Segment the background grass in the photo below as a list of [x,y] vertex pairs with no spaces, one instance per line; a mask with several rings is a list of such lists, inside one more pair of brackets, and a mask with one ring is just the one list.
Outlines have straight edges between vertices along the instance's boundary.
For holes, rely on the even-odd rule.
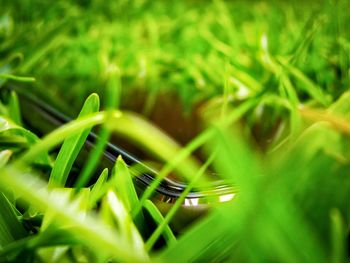
[[[63,1],[55,3],[42,1],[0,1],[0,88],[14,84],[47,101],[73,118],[77,116],[89,94],[96,92],[101,98],[102,112],[87,114],[98,111],[95,94],[87,100],[80,117],[41,139],[23,127],[16,94],[2,94],[0,128],[1,195],[0,200],[0,257],[1,261],[56,262],[157,261],[172,262],[204,261],[271,262],[349,262],[349,211],[350,188],[349,143],[350,127],[349,120],[350,6],[347,0],[298,2],[286,1],[178,1],[170,4],[164,1]],[[180,235],[168,223],[180,208],[181,198],[164,218],[150,199],[156,183],[138,198],[130,180],[130,172],[122,160],[118,160],[113,171],[104,170],[94,185],[86,184],[94,173],[99,158],[111,133],[124,127],[139,148],[143,141],[159,156],[168,156],[158,176],[164,177],[177,167],[191,167],[185,173],[191,187],[209,165],[219,176],[239,189],[233,200],[213,207],[210,212]],[[159,110],[169,125],[174,115],[181,115],[179,129],[191,129],[193,122],[197,132],[178,140],[184,145],[181,151],[167,139],[156,141],[154,126],[139,121],[139,126],[128,126],[128,115],[124,109],[135,110],[151,122],[159,122]],[[65,180],[76,175],[71,168],[88,130],[101,123],[99,145],[90,155],[78,177],[77,189],[53,187],[55,182],[64,187]],[[193,168],[191,161],[183,161],[189,154],[204,146],[204,163]],[[63,142],[57,157],[51,151]],[[153,246],[161,234],[164,241]],[[167,111],[168,97],[174,104]],[[162,138],[167,138],[161,131],[156,132]],[[69,159],[63,159],[69,149]],[[94,97],[95,105],[88,105]]]

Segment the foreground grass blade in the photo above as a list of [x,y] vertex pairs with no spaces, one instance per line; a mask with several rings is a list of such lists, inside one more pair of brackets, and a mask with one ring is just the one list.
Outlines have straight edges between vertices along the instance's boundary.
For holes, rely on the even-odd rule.
[[125,239],[133,250],[136,251],[145,258],[147,258],[146,251],[144,247],[144,243],[140,234],[138,230],[134,224],[131,217],[129,213],[126,209],[123,203],[118,196],[113,190],[109,190],[105,198],[102,203],[102,208],[103,214],[105,221],[109,225],[118,229],[122,238]]
[[86,129],[102,123],[105,121],[106,115],[104,112],[98,112],[66,124],[55,130],[51,133],[47,135],[41,140],[39,141],[19,158],[16,161],[17,165],[25,163],[30,163],[34,161],[34,159],[38,157],[43,152],[51,149],[56,146],[63,141],[68,137],[78,133],[83,129]]
[[[240,192],[234,202],[224,203],[216,207],[209,215],[183,235],[174,246],[167,248],[160,254],[159,261],[175,262],[212,261],[231,262],[238,258],[249,259],[250,262],[325,262],[325,254],[310,225],[306,223],[301,215],[301,211],[293,202],[290,185],[283,180],[291,181],[293,173],[289,167],[285,167],[281,170],[275,171],[277,176],[267,179],[271,174],[267,173],[266,177],[260,175],[265,173],[260,168],[259,161],[240,140],[239,136],[228,137],[221,133],[217,133],[215,145],[219,147],[218,157],[215,164],[219,173],[225,178],[233,178],[240,187]],[[271,254],[271,247],[275,249]]]
[[165,218],[161,217],[161,220],[157,220],[158,225],[156,229],[151,235],[151,237],[147,240],[146,245],[146,250],[150,250],[158,239],[161,233],[164,231],[164,236],[166,232],[169,236],[169,233],[167,233],[169,227],[168,225],[178,210],[184,202],[185,199],[193,187],[200,177],[204,174],[208,167],[212,162],[215,156],[215,151],[205,163],[193,177],[193,178],[188,184],[186,188],[177,199],[175,203],[172,206],[166,215]]
[[[134,186],[130,172],[127,166],[123,160],[121,156],[119,156],[116,163],[113,176],[114,176],[115,187],[121,199],[129,213],[135,209],[139,204],[139,200]],[[142,213],[140,213],[134,218],[136,225],[140,228],[144,223],[144,219]]]
[[117,189],[120,195],[121,200],[123,201],[126,208],[130,211],[134,209],[138,204],[139,202],[136,191],[134,187],[132,179],[129,171],[128,168],[123,160],[121,156],[119,156],[116,163],[115,167],[114,176],[116,185],[116,189]]
[[346,262],[346,250],[345,245],[346,243],[344,233],[344,223],[341,214],[339,210],[333,209],[330,214],[331,220],[331,226],[332,234],[331,232],[332,240],[332,255],[331,262],[333,263],[337,263]]
[[[228,228],[226,223],[220,215],[219,213],[213,213],[208,216],[201,222],[189,230],[184,236],[180,238],[176,244],[164,250],[158,257],[158,262],[167,262],[171,263],[182,262],[196,262],[194,261],[202,262],[206,261],[210,262],[215,256],[215,260],[220,260],[219,254],[221,252],[220,244],[227,243],[227,239],[230,240],[230,245],[225,247],[225,249],[232,249],[236,242]],[[212,258],[205,257],[206,254],[211,254]],[[221,239],[221,242],[217,241]]]
[[148,257],[142,251],[135,247],[117,231],[110,228],[94,217],[88,215],[83,218],[75,213],[69,203],[61,204],[61,203],[53,205],[49,193],[45,189],[45,184],[37,178],[27,173],[24,175],[19,171],[13,167],[1,168],[0,187],[5,190],[10,188],[14,190],[16,194],[20,195],[30,204],[42,211],[49,211],[55,214],[56,218],[60,218],[54,222],[59,225],[67,223],[75,226],[70,229],[69,233],[83,244],[92,248],[99,253],[107,254],[112,258],[124,262],[148,262]]
[[[198,170],[198,162],[194,159],[189,158],[191,151],[185,150],[185,155],[178,157],[181,148],[172,139],[157,128],[136,115],[128,113],[122,113],[119,111],[113,111],[113,115],[109,116],[108,112],[101,112],[90,114],[66,124],[55,130],[39,141],[19,158],[16,160],[16,164],[33,162],[43,151],[47,151],[56,146],[68,137],[78,133],[83,129],[87,129],[105,122],[110,121],[109,125],[111,130],[129,139],[135,139],[143,149],[148,150],[155,155],[162,156],[167,161],[172,160],[172,158],[176,158],[177,162],[181,162],[185,159],[182,166],[178,167],[184,176],[191,178],[194,173]],[[79,177],[76,187],[82,185],[89,178]],[[196,147],[198,147],[208,140],[207,135],[205,135],[205,140],[200,142]],[[177,168],[178,163],[172,167],[172,169]],[[238,109],[238,114],[239,116],[242,112]],[[4,124],[7,125],[9,123],[4,120]],[[236,118],[237,113],[231,116]],[[0,133],[1,131],[1,122],[0,124]],[[152,140],[149,138],[152,134]]]
[[[146,246],[146,250],[150,251],[152,247],[159,237],[162,234],[168,246],[170,246],[176,243],[176,238],[168,224],[169,223],[165,221],[163,216],[158,209],[151,201],[147,200],[146,200],[143,207],[147,210],[149,214],[157,225],[160,230],[158,231],[156,237],[152,238],[151,242],[147,240]],[[152,236],[153,236],[155,232],[153,232]],[[152,240],[155,240],[154,243]],[[158,226],[162,226],[161,228]]]
[[299,110],[301,114],[304,118],[309,119],[313,121],[321,121],[330,123],[336,130],[345,134],[350,135],[350,121],[347,119],[343,117],[327,113],[327,112],[323,111],[315,110],[308,108],[303,108]]
[[18,219],[13,209],[11,204],[3,193],[0,193],[0,212],[1,210],[0,217],[0,252],[2,247],[11,243],[28,235],[22,224]]
[[330,114],[342,116],[343,117],[349,119],[350,115],[350,102],[349,104],[350,98],[350,91],[346,91],[348,92],[344,92],[339,99],[332,104],[327,110]]
[[108,170],[106,167],[102,172],[98,178],[96,182],[93,186],[91,190],[90,196],[89,207],[91,208],[95,206],[96,204],[106,192],[107,190],[106,185],[107,187]]
[[2,150],[4,151],[0,151],[0,167],[3,167],[9,160],[12,154],[12,151],[8,150]]
[[[17,125],[11,120],[7,118],[0,116],[0,133],[4,133],[9,134],[18,135],[24,138],[28,143],[28,144],[32,145],[36,144],[39,140],[39,139],[35,134],[28,130],[18,125]],[[47,153],[47,151],[43,150],[45,151],[38,152],[38,154],[32,160],[32,162],[36,161],[35,162],[46,165],[50,164],[50,159]]]
[[[60,204],[64,205],[70,201],[70,206],[71,212],[82,218],[86,216],[88,200],[90,191],[86,188],[78,194],[80,195],[71,201],[71,197],[74,190],[71,188],[54,188],[50,193],[50,197],[55,205]],[[68,244],[64,246],[43,247],[39,249],[39,253],[46,261],[50,261],[56,258],[60,258],[64,257],[67,253],[70,247]],[[56,216],[54,211],[47,210],[43,217],[39,235],[46,231],[50,231],[53,227],[55,230],[55,221],[60,220]],[[70,230],[75,225],[68,222],[59,225],[59,230]]]
[[[49,179],[49,187],[64,187],[70,171],[76,158],[78,155],[91,129],[91,127],[84,130],[77,134],[67,138],[64,142],[59,152]],[[97,94],[91,94],[87,99],[78,117],[78,119],[82,117],[98,111],[99,109],[99,98]]]
[[11,91],[9,105],[9,114],[11,119],[18,125],[22,125],[21,115],[20,112],[20,108],[17,94],[13,91]]

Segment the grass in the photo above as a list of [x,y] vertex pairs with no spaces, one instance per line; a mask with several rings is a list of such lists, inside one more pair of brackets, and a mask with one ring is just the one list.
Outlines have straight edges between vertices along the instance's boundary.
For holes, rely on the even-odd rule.
[[[350,7],[346,0],[332,1],[311,1],[304,3],[269,1],[179,1],[171,4],[161,1],[68,1],[53,3],[38,1],[0,1],[0,185],[0,262],[14,262],[24,259],[28,262],[288,262],[349,262],[350,177],[349,129],[350,45]],[[111,171],[98,167],[108,139],[125,140],[154,157],[160,164],[157,179],[141,193],[133,184],[134,170],[119,157]],[[21,113],[19,98],[15,92],[6,92],[6,87],[12,85],[39,97],[71,117],[72,121],[39,138],[34,131],[29,130]],[[188,191],[208,183],[210,171],[235,188],[234,199],[221,203],[211,203],[209,211],[191,225],[179,229]],[[154,197],[161,180],[174,172],[180,174],[189,185],[171,207],[164,208]],[[174,113],[191,125],[196,115],[198,133],[180,142],[168,134]],[[93,129],[98,133],[99,139],[80,168],[76,162],[88,134]],[[168,96],[174,103],[170,111],[158,108]],[[158,113],[165,118],[164,131],[157,127]],[[176,128],[186,130],[190,125],[179,122]],[[201,150],[201,162],[194,156]]]

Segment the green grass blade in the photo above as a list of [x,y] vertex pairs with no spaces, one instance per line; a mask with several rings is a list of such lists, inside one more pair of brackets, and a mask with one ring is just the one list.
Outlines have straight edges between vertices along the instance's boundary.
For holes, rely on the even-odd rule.
[[106,95],[105,109],[108,110],[112,110],[119,109],[120,105],[122,88],[121,83],[121,79],[120,73],[121,75],[119,68],[114,64],[110,64],[107,69],[108,79],[106,89]]
[[116,186],[116,188],[120,195],[120,197],[125,206],[128,211],[132,211],[139,203],[139,199],[136,192],[132,179],[129,169],[124,161],[121,156],[119,156],[115,165],[114,172],[114,174],[113,174]]
[[9,105],[9,114],[11,119],[18,125],[22,125],[21,115],[20,112],[20,108],[17,94],[13,91],[11,91]]
[[150,250],[158,239],[161,234],[164,230],[164,236],[166,232],[167,232],[169,227],[168,225],[178,210],[183,204],[185,199],[192,189],[195,184],[198,180],[205,172],[208,167],[212,162],[213,161],[215,156],[215,152],[214,152],[203,165],[199,170],[193,177],[193,178],[188,184],[186,188],[177,199],[175,203],[172,206],[168,213],[166,214],[165,218],[161,217],[162,220],[157,220],[158,225],[156,229],[151,235],[149,239],[147,240],[146,245],[147,250]]
[[[157,260],[159,262],[167,262],[171,263],[182,262],[202,262],[215,260],[219,260],[219,254],[223,252],[219,246],[223,247],[223,243],[226,243],[225,249],[232,248],[235,244],[233,236],[227,225],[227,221],[223,221],[224,219],[218,212],[214,212],[206,217],[205,219],[197,224],[192,228],[188,230],[184,236],[180,237],[175,245],[166,248],[163,252],[158,255]],[[212,257],[206,257],[206,255],[210,255]]]
[[141,197],[139,205],[133,212],[133,217],[141,211],[142,207],[146,200],[148,200],[161,182],[169,173],[175,169],[177,165],[187,158],[190,154],[209,140],[213,136],[214,132],[212,129],[208,129],[200,134],[178,153],[175,158],[169,161],[161,170],[157,175],[155,179],[144,192]]
[[104,213],[104,218],[109,225],[114,226],[118,229],[122,238],[127,241],[130,246],[142,257],[147,258],[147,254],[144,245],[144,243],[138,230],[134,224],[130,215],[123,203],[118,196],[113,190],[109,190],[102,204]]
[[350,91],[347,91],[342,94],[339,99],[332,104],[327,110],[327,112],[332,113],[330,114],[341,116],[349,119],[350,115],[350,102],[349,104],[350,98]]
[[79,176],[75,186],[78,192],[81,187],[86,185],[91,177],[98,164],[98,162],[104,150],[110,136],[110,122],[113,122],[114,116],[114,110],[119,107],[121,90],[120,75],[119,69],[114,65],[109,65],[108,72],[108,80],[106,90],[106,106],[105,104],[107,114],[106,119],[98,135],[99,140],[92,151],[89,155],[87,162]]
[[[163,216],[158,209],[154,204],[154,203],[149,200],[146,200],[143,207],[144,207],[157,225],[157,232],[153,232],[151,237],[153,239],[151,239],[149,239],[146,243],[146,251],[150,251],[152,247],[159,237],[162,234],[168,246],[170,246],[176,243],[176,238],[168,224],[165,220]],[[152,236],[156,236],[153,238],[152,237]]]
[[15,241],[16,240],[23,238],[28,235],[22,224],[18,219],[12,207],[12,206],[6,197],[3,193],[0,193],[0,212],[1,210],[0,217],[0,248]]
[[106,192],[107,190],[107,186],[108,170],[106,167],[102,172],[98,178],[96,182],[93,186],[91,190],[90,196],[89,207],[91,208],[95,206],[96,204]]
[[12,151],[10,150],[2,150],[4,151],[0,151],[0,167],[2,167],[7,164],[7,163],[9,160],[12,154]]
[[59,128],[55,130],[51,133],[47,135],[41,140],[39,141],[19,158],[16,161],[17,164],[24,163],[29,163],[34,161],[34,159],[38,157],[43,151],[47,151],[51,149],[56,146],[63,141],[68,137],[78,133],[83,129],[87,129],[104,122],[106,118],[106,112],[98,112],[82,118],[63,125]]
[[35,80],[35,78],[31,77],[17,76],[9,74],[0,74],[0,78],[6,79],[8,80],[12,80],[20,82],[34,82]]
[[[120,196],[120,197],[126,208],[129,212],[134,211],[134,209],[138,207],[139,203],[139,199],[137,195],[131,175],[129,169],[123,160],[121,156],[119,156],[116,163],[113,176],[114,176],[115,187]],[[141,229],[144,223],[144,219],[142,213],[140,213],[134,217],[135,223]]]
[[120,197],[128,211],[131,211],[138,205],[139,201],[136,191],[134,187],[131,175],[127,166],[123,160],[121,156],[119,156],[116,163],[113,176],[114,176],[116,185],[116,188],[120,195]]
[[[29,145],[33,145],[37,143],[39,139],[35,134],[28,130],[18,125],[17,125],[10,119],[0,116],[0,134],[3,133],[9,134],[22,137],[26,140]],[[36,162],[40,164],[49,165],[50,165],[50,159],[47,153],[47,151],[41,151],[33,158],[32,162]]]
[[[140,116],[130,112],[124,112],[123,115],[126,118],[120,118],[119,121],[111,124],[113,131],[136,144],[140,145],[145,150],[158,159],[166,162],[173,159],[178,154],[182,147],[173,139],[162,131]],[[199,168],[199,162],[193,157],[187,157],[186,161],[177,166],[175,170],[184,178],[190,178]]]
[[42,211],[49,211],[54,213],[56,218],[60,218],[54,222],[59,225],[69,224],[75,227],[70,228],[69,233],[83,244],[96,250],[109,255],[117,260],[124,262],[149,262],[147,255],[142,254],[136,247],[131,246],[130,241],[121,236],[121,233],[107,226],[91,214],[84,217],[77,215],[70,202],[66,203],[60,203],[53,205],[54,200],[50,197],[50,193],[45,188],[45,183],[36,177],[28,173],[23,174],[13,167],[1,168],[0,186],[2,189],[9,188],[14,190],[16,194],[21,195],[24,200],[38,209]]
[[346,239],[344,234],[345,232],[343,220],[339,210],[333,209],[330,214],[331,223],[332,249],[332,257],[330,262],[335,263],[347,262],[346,261]]
[[[88,183],[93,173],[97,166],[106,144],[110,135],[110,131],[104,126],[103,126],[98,134],[98,139],[97,143],[93,149],[90,153],[86,162],[75,184],[75,187],[78,191]],[[107,112],[106,119],[107,122],[110,119]]]
[[297,68],[291,65],[287,62],[281,59],[280,60],[280,61],[287,71],[298,80],[299,80],[301,85],[300,85],[304,91],[308,93],[313,99],[317,101],[324,106],[329,106],[330,102],[331,102],[331,98],[324,93],[323,89],[311,80],[301,71]]
[[[61,148],[57,157],[52,171],[50,176],[49,183],[49,187],[64,187],[70,171],[76,158],[78,155],[88,135],[92,128],[87,128],[78,134],[68,137],[64,142]],[[91,94],[87,99],[78,117],[78,119],[82,117],[98,111],[99,109],[99,98],[97,94]]]
[[[210,127],[205,130],[199,134],[187,145],[178,152],[176,156],[172,159],[168,161],[158,174],[156,178],[144,192],[140,200],[140,204],[133,212],[133,217],[141,210],[143,205],[146,200],[150,198],[152,194],[163,179],[191,154],[193,152],[200,147],[212,139],[216,134],[216,127]],[[257,101],[255,100],[249,100],[238,107],[227,115],[224,119],[219,121],[217,125],[222,128],[226,128],[227,127],[236,121],[246,113],[251,108],[256,105]],[[195,172],[187,179],[191,180],[192,175],[197,173]]]

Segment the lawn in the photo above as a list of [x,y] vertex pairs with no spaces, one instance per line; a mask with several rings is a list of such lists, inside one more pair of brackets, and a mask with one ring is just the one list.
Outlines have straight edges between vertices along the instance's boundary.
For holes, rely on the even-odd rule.
[[146,0],[122,1],[81,0],[77,1],[0,0],[0,262],[327,262],[338,263],[350,260],[350,23],[350,5],[347,0],[293,1],[150,1]]

